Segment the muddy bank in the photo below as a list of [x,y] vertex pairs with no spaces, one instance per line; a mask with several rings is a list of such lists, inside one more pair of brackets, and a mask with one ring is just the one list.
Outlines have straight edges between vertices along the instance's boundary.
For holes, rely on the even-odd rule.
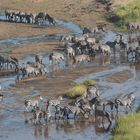
[[17,89],[22,87],[23,88],[29,88],[33,86],[34,88],[35,89],[41,92],[41,94],[45,96],[53,94],[65,94],[68,89],[72,86],[71,84],[73,80],[83,75],[93,72],[101,71],[105,69],[107,69],[107,67],[86,67],[86,68],[82,66],[83,67],[81,67],[74,69],[67,69],[59,71],[60,72],[53,73],[53,77],[49,77],[43,80],[41,80],[21,82],[18,84],[16,86]]
[[31,54],[38,54],[43,52],[44,53],[49,53],[56,50],[57,52],[57,50],[61,50],[59,47],[60,43],[58,42],[35,42],[37,43],[32,43],[24,45],[22,45],[19,47],[12,50],[11,55],[11,56],[15,57],[19,59],[22,59],[22,57],[27,56]]
[[0,28],[1,26],[0,35],[0,39],[9,38],[22,37],[33,36],[38,35],[42,35],[47,34],[45,35],[52,34],[56,34],[60,33],[64,34],[65,33],[69,33],[69,30],[65,28],[58,26],[41,27],[33,25],[29,25],[18,23],[2,22],[0,22]]

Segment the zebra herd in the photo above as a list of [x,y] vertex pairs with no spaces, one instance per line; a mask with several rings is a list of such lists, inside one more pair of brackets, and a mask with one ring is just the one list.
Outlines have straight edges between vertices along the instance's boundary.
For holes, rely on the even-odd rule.
[[[77,35],[66,35],[62,36],[60,41],[65,41],[65,43],[64,45],[66,54],[70,57],[75,58],[80,55],[87,55],[88,57],[86,57],[89,61],[89,57],[93,57],[94,57],[100,54],[104,56],[110,56],[111,54],[111,53],[115,55],[117,52],[117,50],[124,50],[124,54],[127,58],[128,62],[134,62],[139,63],[140,57],[140,37],[134,38],[128,38],[121,34],[116,34],[116,39],[113,41],[109,41],[105,42],[102,38],[97,38],[97,34],[99,30],[97,27],[93,29],[84,28],[83,30],[83,34],[81,35],[75,36]],[[105,28],[104,30],[102,29],[101,31],[105,31]]]
[[[68,100],[65,98],[61,96],[60,96],[57,98],[51,99],[47,99],[47,101],[40,95],[35,96],[31,98],[25,100],[24,103],[27,112],[31,112],[32,114],[32,118],[28,119],[31,121],[35,123],[36,124],[42,123],[43,121],[48,122],[52,119],[56,119],[58,120],[62,119],[66,120],[73,119],[78,119],[79,117],[83,117],[86,119],[87,119],[91,116],[92,116],[94,120],[97,117],[102,117],[102,119],[107,118],[108,122],[111,123],[112,123],[111,112],[107,111],[105,107],[110,106],[110,107],[112,111],[114,107],[117,111],[117,114],[119,110],[119,106],[123,106],[126,107],[126,111],[128,111],[127,108],[131,109],[132,111],[132,105],[135,98],[135,97],[134,93],[131,93],[125,96],[126,97],[112,99],[108,100],[109,99],[101,99],[100,96],[99,89],[95,86],[89,86],[83,95],[79,97],[72,101],[70,99],[69,103]],[[43,102],[43,104],[41,107],[40,103]],[[102,110],[100,106],[104,107],[103,108]]]
[[35,14],[24,12],[19,11],[15,10],[5,10],[5,16],[7,21],[13,22],[28,23],[33,24],[37,24],[41,25],[46,21],[48,21],[49,24],[55,25],[56,22],[55,21],[53,17],[51,17],[48,13],[40,12]]
[[91,56],[92,58],[92,56],[94,57],[99,54],[102,54],[103,56],[107,56],[111,55],[111,49],[109,45],[98,42],[98,40],[93,36],[89,34],[84,34],[82,35],[77,36],[73,35],[66,35],[61,37],[61,41],[65,41],[64,48],[65,48],[65,52],[67,55],[67,56],[72,58],[73,56],[74,60],[78,55],[79,58],[79,55],[86,55],[90,57]]
[[40,75],[45,76],[48,72],[48,70],[45,64],[43,64],[42,60],[43,62],[43,60],[42,56],[36,55],[35,56],[35,61],[33,62],[28,61],[25,65],[24,62],[22,65],[18,65],[16,69],[17,77],[17,79],[18,81],[26,78],[35,77]]
[[18,65],[18,59],[14,57],[6,56],[0,55],[0,71],[3,70],[16,69],[16,68]]

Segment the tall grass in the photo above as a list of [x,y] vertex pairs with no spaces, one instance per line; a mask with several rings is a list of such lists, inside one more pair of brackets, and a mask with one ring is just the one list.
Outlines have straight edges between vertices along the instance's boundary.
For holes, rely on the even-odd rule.
[[106,19],[110,22],[114,23],[114,25],[117,25],[115,26],[121,28],[119,29],[124,29],[124,30],[126,29],[125,25],[129,22],[140,22],[140,0],[133,0],[133,1],[124,6],[119,7],[114,10],[114,11],[109,13],[106,17]]
[[80,96],[86,92],[86,87],[84,85],[78,84],[80,85],[75,85],[75,86],[68,90],[67,95],[67,96],[71,98],[75,98]]
[[78,97],[82,95],[86,92],[88,86],[92,86],[96,85],[96,81],[94,80],[87,80],[81,83],[77,83],[79,84],[73,82],[72,85],[73,87],[67,91],[67,96],[70,98],[74,98]]
[[140,113],[134,113],[126,116],[120,117],[116,126],[114,130],[113,131],[113,135],[111,139],[109,140],[140,140]]

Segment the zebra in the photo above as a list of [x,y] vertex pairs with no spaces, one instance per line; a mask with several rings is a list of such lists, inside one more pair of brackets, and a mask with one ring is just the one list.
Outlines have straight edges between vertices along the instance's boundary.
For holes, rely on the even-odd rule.
[[67,119],[69,119],[69,115],[72,114],[75,116],[72,118],[76,119],[76,118],[81,112],[84,116],[85,112],[76,105],[77,106],[71,106],[69,105],[64,107],[63,117],[67,117]]
[[103,111],[105,111],[105,108],[108,104],[110,107],[112,111],[113,109],[113,107],[115,103],[113,102],[115,101],[104,99],[100,99],[97,97],[93,97],[95,98],[92,98],[89,102],[92,107],[95,105],[98,106],[103,106]]
[[119,105],[121,106],[125,106],[127,110],[128,107],[132,112],[132,102],[134,101],[135,97],[134,93],[131,93],[125,97],[121,99],[115,99],[115,107],[118,113]]
[[50,101],[53,107],[54,106],[60,105],[60,104],[63,99],[63,97],[61,96],[57,96],[59,97],[55,99],[51,99]]
[[63,107],[59,104],[55,106],[55,119],[57,119],[57,116],[59,120],[63,114],[64,111],[64,107]]
[[51,117],[52,117],[51,110],[52,102],[49,100],[48,99],[46,106],[46,110],[44,112],[44,120],[46,121],[50,121]]
[[36,107],[39,107],[39,102],[42,101],[43,101],[43,97],[40,95],[33,97],[24,101],[24,104],[26,108],[26,110],[27,112],[29,107],[33,107],[33,109],[36,109]]
[[105,116],[107,118],[110,124],[112,124],[112,121],[110,113],[106,111],[97,109],[97,107],[98,106],[94,105],[94,112],[95,118],[100,117],[102,117],[102,123],[104,119]]
[[99,97],[100,95],[98,88],[95,86],[89,86],[87,89],[87,95],[91,98],[95,97],[95,96]]

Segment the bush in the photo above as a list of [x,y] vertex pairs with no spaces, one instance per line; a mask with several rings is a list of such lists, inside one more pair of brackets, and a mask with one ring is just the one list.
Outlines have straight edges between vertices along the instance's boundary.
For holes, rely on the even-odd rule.
[[140,0],[135,0],[131,2],[124,6],[119,7],[114,10],[114,11],[109,13],[106,17],[106,19],[110,22],[114,23],[114,25],[115,25],[121,29],[125,29],[124,30],[126,29],[125,25],[129,22],[140,22]]
[[80,96],[85,93],[86,90],[88,86],[95,86],[96,85],[96,81],[94,80],[87,80],[81,83],[77,83],[73,82],[70,84],[73,86],[69,91],[68,89],[67,96],[71,98],[75,98]]
[[86,89],[86,86],[82,85],[83,84],[80,84],[76,85],[70,89],[68,90],[67,95],[67,96],[71,98],[75,98],[80,96],[85,93]]
[[86,87],[91,86],[95,86],[96,85],[96,81],[94,80],[88,80],[84,81],[83,83],[80,83],[86,86]]

